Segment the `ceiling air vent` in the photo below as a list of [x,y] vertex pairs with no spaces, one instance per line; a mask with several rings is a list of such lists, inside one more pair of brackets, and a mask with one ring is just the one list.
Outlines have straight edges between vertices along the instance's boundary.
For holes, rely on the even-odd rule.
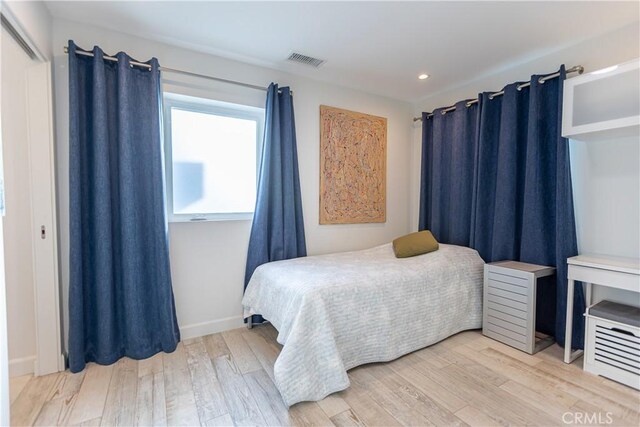
[[317,68],[326,61],[298,53],[294,52],[286,59],[289,61],[298,63],[310,66]]

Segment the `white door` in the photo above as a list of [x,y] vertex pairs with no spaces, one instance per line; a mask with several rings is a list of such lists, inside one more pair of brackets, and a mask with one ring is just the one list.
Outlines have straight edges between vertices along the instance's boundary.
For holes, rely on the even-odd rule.
[[[3,225],[1,219],[0,221],[0,426],[9,425],[10,420],[9,409],[10,408],[9,389],[7,326],[5,282],[3,239]],[[0,218],[4,215],[4,197],[2,151],[2,128],[0,119]],[[0,106],[0,117],[2,115]],[[0,72],[0,81],[1,79],[1,70]]]
[[[9,425],[10,416],[9,411],[10,404],[9,391],[8,353],[7,342],[6,302],[5,295],[4,261],[3,240],[3,228],[2,221],[0,221],[0,425],[5,426]],[[0,187],[2,178],[2,165],[0,162]],[[0,190],[0,206],[2,203],[2,195]],[[0,150],[1,148],[1,140],[0,142]]]
[[[5,286],[4,281],[4,235],[2,227],[2,218],[4,215],[4,171],[2,159],[2,107],[0,104],[0,426],[8,426],[10,418],[9,411],[9,353],[7,337],[7,303]],[[0,67],[0,81],[2,81],[2,67]],[[0,98],[2,98],[2,88],[0,85]]]
[[4,242],[9,361],[10,376],[18,376],[33,373],[37,356],[35,328],[35,300],[34,296],[32,230],[31,220],[30,183],[27,109],[26,96],[26,71],[37,63],[29,57],[3,26],[2,31],[0,56],[2,69],[1,96],[3,157],[4,169],[5,214],[2,219],[4,228]]
[[51,71],[51,63],[43,62],[29,68],[26,73],[27,87],[27,105],[31,206],[34,288],[36,323],[36,340],[37,358],[35,368],[35,375],[43,375],[64,370],[64,362],[61,349],[62,347],[60,305],[58,282],[58,270],[54,159]]
[[48,63],[30,58],[4,27],[1,40],[2,92],[2,130],[6,211],[3,219],[4,231],[9,367],[10,376],[29,374],[42,375],[62,369],[56,242],[54,189],[50,67]]

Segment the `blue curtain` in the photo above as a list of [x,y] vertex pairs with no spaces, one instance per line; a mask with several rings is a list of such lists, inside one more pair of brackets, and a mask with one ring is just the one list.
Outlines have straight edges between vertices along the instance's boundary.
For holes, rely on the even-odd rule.
[[[245,289],[256,268],[264,263],[306,256],[306,248],[298,165],[293,100],[289,87],[278,88],[277,84],[272,83],[268,88],[265,112],[265,127],[256,203],[249,244],[245,276]],[[261,316],[253,316],[252,322],[257,323],[264,321]]]
[[455,111],[443,113],[443,109],[436,109],[430,118],[423,112],[423,139],[421,181],[420,219],[419,229],[430,229],[437,240],[466,247],[470,244],[474,180],[476,168],[475,164],[478,114],[478,104],[466,107],[466,101],[457,102]]
[[[453,153],[459,149],[448,141],[455,140],[455,131],[436,134],[436,113],[432,119],[423,121],[423,165],[441,162],[450,167],[446,180],[457,180],[460,173],[466,183],[469,170],[474,171],[472,196],[462,195],[472,205],[468,241],[470,247],[475,248],[486,262],[509,259],[538,264],[556,266],[556,284],[540,286],[538,296],[537,330],[553,335],[560,344],[564,346],[567,272],[566,259],[577,254],[577,245],[570,172],[569,150],[568,141],[561,137],[562,84],[565,78],[564,65],[558,78],[551,78],[540,84],[538,75],[532,76],[529,87],[519,87],[522,82],[505,86],[503,96],[491,97],[491,93],[482,93],[475,114],[477,118],[477,134],[474,140],[470,135],[465,142],[476,154],[454,163],[439,160],[447,157],[429,153],[433,146],[441,145]],[[420,228],[442,227],[434,218],[438,215],[461,215],[444,209],[428,195],[441,190],[435,188],[440,183],[426,173],[423,166],[422,192],[425,202],[421,203]],[[585,307],[582,286],[576,286],[572,347],[583,348],[584,324],[581,314]],[[442,242],[461,244],[462,239],[454,240],[451,234],[443,233]],[[447,191],[458,192],[462,190],[448,186]],[[457,198],[460,194],[452,194],[450,198]]]
[[80,372],[88,361],[109,365],[125,355],[140,360],[161,351],[171,352],[176,348],[179,338],[170,273],[163,187],[164,183],[161,129],[161,101],[159,65],[156,59],[149,61],[152,70],[129,66],[131,59],[122,52],[117,55],[118,63],[104,60],[102,50],[95,46],[90,57],[74,54],[79,48],[69,40],[70,164],[69,168],[70,194],[69,364],[72,372]]

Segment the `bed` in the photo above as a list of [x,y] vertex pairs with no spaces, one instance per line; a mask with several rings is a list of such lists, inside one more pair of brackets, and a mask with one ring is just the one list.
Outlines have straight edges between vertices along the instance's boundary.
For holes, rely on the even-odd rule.
[[482,317],[483,262],[475,250],[458,246],[441,244],[438,251],[414,257],[397,259],[390,243],[366,250],[300,258],[265,264],[256,269],[248,285],[243,300],[245,318],[253,314],[262,314],[278,331],[277,341],[284,346],[274,365],[275,384],[288,407],[300,401],[318,401],[332,393],[348,388],[350,384],[347,373],[349,369],[366,363],[390,361],[408,353],[435,343],[463,330],[480,328]]

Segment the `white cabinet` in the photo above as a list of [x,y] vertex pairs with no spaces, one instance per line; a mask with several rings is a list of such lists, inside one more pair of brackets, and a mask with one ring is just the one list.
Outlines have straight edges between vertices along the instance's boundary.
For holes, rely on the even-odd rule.
[[501,261],[484,265],[484,281],[483,334],[489,337],[526,352],[532,354],[554,343],[553,337],[543,336],[536,333],[536,300],[538,280],[555,274],[555,268],[512,261]]
[[588,141],[639,135],[640,127],[640,58],[625,63],[606,68],[565,80],[564,84],[562,126],[562,136],[576,140]]
[[640,390],[640,308],[627,306],[608,301],[603,301],[588,308],[586,318],[586,329],[584,370],[594,374],[609,378],[634,388]]

